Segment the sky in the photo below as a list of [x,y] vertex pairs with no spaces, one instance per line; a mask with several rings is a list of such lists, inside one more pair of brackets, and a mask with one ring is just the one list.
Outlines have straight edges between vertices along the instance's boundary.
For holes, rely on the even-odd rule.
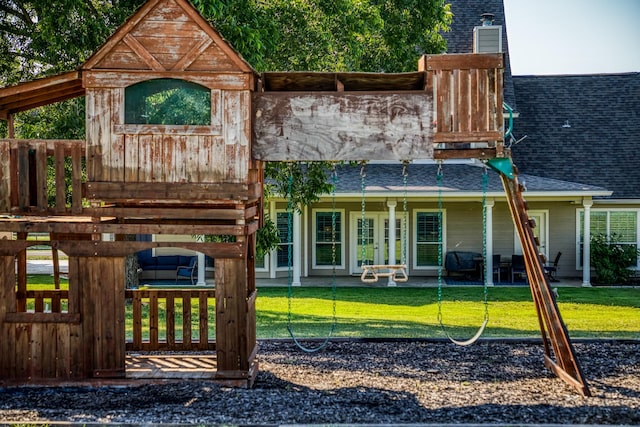
[[504,0],[509,49],[513,75],[574,74],[640,72],[640,0]]

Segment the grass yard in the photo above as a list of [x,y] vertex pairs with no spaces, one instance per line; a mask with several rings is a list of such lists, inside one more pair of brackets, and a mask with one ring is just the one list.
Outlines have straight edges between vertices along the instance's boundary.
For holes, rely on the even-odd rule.
[[[334,335],[344,337],[445,337],[438,323],[438,307],[437,288],[338,288],[336,303],[337,328]],[[558,303],[560,311],[572,337],[605,338],[640,338],[640,289],[622,288],[561,288]],[[494,288],[489,291],[489,321],[484,337],[536,337],[540,335],[537,317],[529,289],[524,288]],[[331,328],[333,308],[331,290],[324,288],[295,288],[291,302],[292,323],[296,336],[325,336]],[[447,288],[443,289],[442,319],[452,337],[470,337],[483,322],[482,287]],[[258,334],[259,338],[286,337],[288,333],[286,328],[289,310],[286,288],[265,288],[260,290],[257,304],[258,320]]]

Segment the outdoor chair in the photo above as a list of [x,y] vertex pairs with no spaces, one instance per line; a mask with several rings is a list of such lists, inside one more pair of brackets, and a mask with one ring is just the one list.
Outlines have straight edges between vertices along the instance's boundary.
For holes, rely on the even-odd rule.
[[562,252],[558,252],[552,264],[549,264],[544,266],[544,270],[545,274],[547,274],[551,282],[558,282],[558,279],[556,277],[556,272],[557,274],[559,260],[562,254]]
[[180,278],[184,277],[189,278],[192,285],[194,285],[196,281],[197,273],[197,257],[192,257],[190,261],[188,266],[178,266],[176,270],[176,285]]
[[497,276],[497,283],[501,283],[501,274],[503,270],[501,266],[501,255],[497,254],[492,255],[493,264],[492,268],[493,274]]
[[514,283],[516,275],[523,276],[526,283],[527,281],[526,269],[523,255],[512,255],[511,272],[511,282]]

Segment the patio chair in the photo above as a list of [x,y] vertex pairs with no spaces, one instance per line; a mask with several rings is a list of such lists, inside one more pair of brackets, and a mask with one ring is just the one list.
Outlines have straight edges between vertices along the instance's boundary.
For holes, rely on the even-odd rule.
[[557,274],[559,260],[562,254],[562,252],[558,252],[552,264],[546,265],[544,266],[544,270],[545,274],[547,274],[551,282],[558,282],[558,279],[556,277],[556,272]]
[[190,279],[191,284],[194,285],[197,274],[197,257],[192,257],[190,261],[188,266],[178,266],[176,270],[176,284],[181,277],[185,277]]
[[514,283],[515,281],[515,276],[518,275],[523,276],[526,283],[527,281],[526,269],[523,255],[512,255],[511,270],[511,282]]
[[503,269],[501,265],[501,255],[497,254],[492,255],[493,264],[492,268],[493,274],[497,276],[497,283],[501,283],[501,274],[503,270]]

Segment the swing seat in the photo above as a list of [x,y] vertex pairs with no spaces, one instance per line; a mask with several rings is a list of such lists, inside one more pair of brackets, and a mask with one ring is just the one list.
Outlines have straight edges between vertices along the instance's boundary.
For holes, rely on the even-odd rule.
[[361,281],[364,283],[373,283],[377,282],[379,277],[391,277],[393,281],[400,282],[405,282],[409,279],[406,270],[406,265],[400,264],[396,264],[394,265],[362,265]]

